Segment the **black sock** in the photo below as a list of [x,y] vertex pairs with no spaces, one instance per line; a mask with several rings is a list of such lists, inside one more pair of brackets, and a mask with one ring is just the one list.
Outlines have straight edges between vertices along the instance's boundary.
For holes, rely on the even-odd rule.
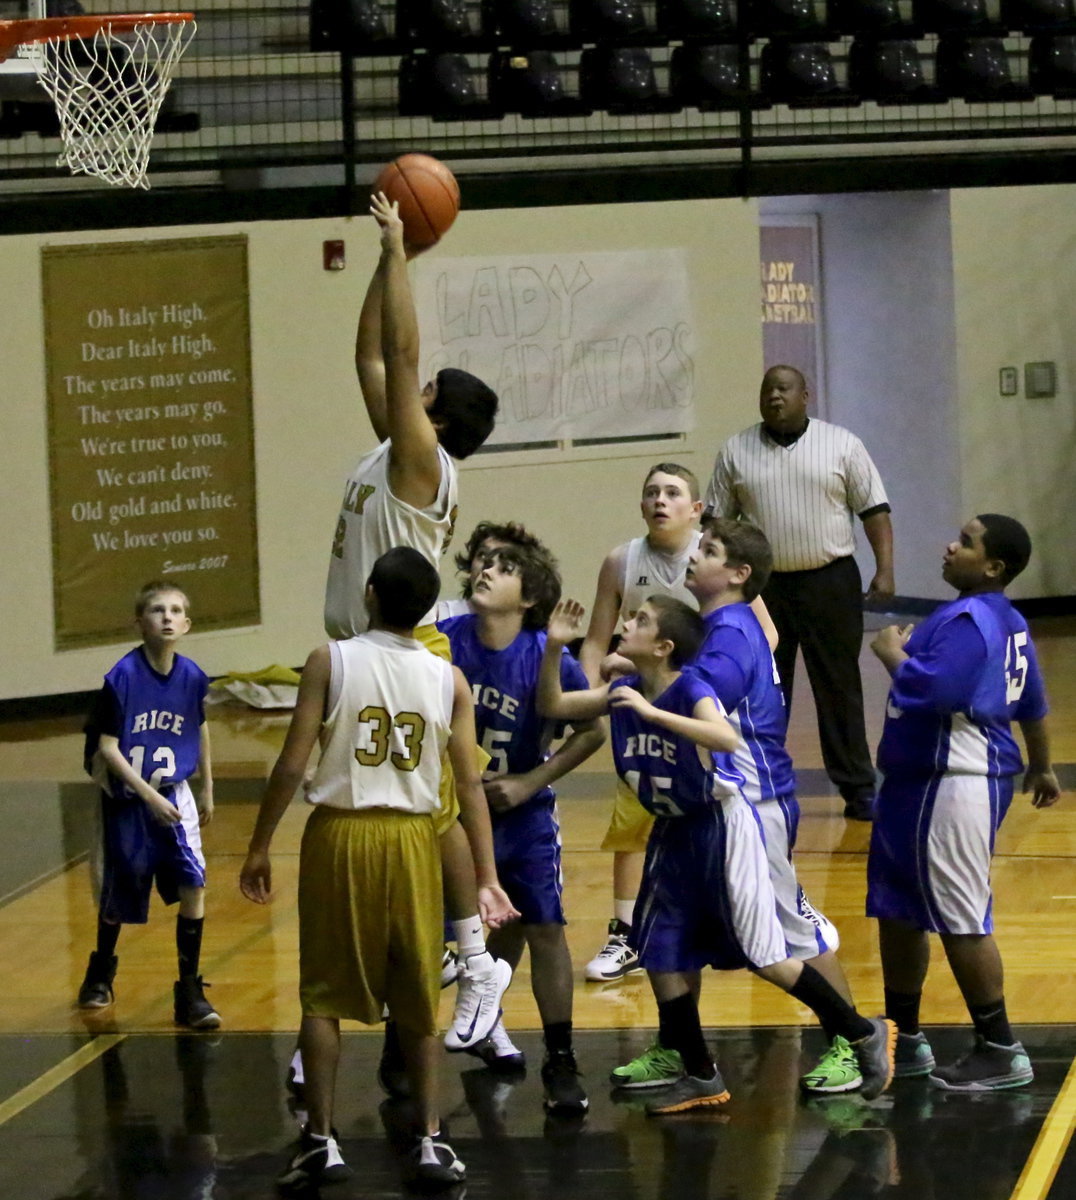
[[570,1021],[552,1022],[543,1025],[543,1034],[548,1054],[567,1053],[572,1052],[572,1037],[573,1023]]
[[977,1033],[986,1040],[1000,1046],[1012,1046],[1016,1041],[1008,1019],[1004,997],[994,1002],[980,1005],[967,1005]]
[[178,969],[180,978],[197,976],[199,972],[199,964],[204,918],[189,918],[179,915],[177,919],[176,932],[176,942],[178,958]]
[[114,955],[121,929],[120,923],[109,923],[98,917],[96,953],[103,958],[108,959]]
[[717,1070],[702,1033],[697,1004],[690,992],[671,1000],[658,1003],[659,1019],[659,1040],[662,1046],[679,1052],[688,1075],[702,1079],[712,1079]]
[[789,994],[808,1006],[816,1015],[826,1030],[844,1036],[850,1043],[869,1036],[874,1031],[870,1021],[860,1015],[851,1004],[844,1000],[816,969],[805,963],[797,983],[789,990]]
[[885,1016],[894,1021],[900,1033],[908,1035],[916,1035],[920,1030],[919,1017],[922,992],[906,993],[884,988]]

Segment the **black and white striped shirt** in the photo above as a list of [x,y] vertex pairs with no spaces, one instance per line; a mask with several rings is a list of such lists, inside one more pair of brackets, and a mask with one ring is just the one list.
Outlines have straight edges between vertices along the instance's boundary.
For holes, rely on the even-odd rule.
[[721,516],[745,518],[765,531],[774,552],[774,569],[781,571],[814,569],[855,552],[854,515],[864,516],[889,507],[880,475],[859,438],[842,427],[811,418],[803,435],[786,447],[768,435],[762,422],[730,438],[718,453],[706,497],[705,510]]

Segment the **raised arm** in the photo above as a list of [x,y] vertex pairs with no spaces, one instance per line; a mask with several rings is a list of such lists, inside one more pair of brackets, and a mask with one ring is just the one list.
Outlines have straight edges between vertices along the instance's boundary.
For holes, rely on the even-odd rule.
[[282,748],[272,771],[263,797],[240,876],[240,889],[247,898],[257,903],[267,903],[271,893],[270,845],[277,826],[303,781],[305,770],[323,720],[331,670],[329,649],[327,645],[312,651],[303,669],[296,704]]
[[378,442],[384,441],[389,435],[386,408],[385,370],[381,344],[381,317],[383,289],[383,275],[380,261],[368,287],[360,313],[355,342],[355,365],[366,410]]
[[562,649],[577,636],[581,628],[584,609],[577,601],[563,599],[555,607],[547,629],[547,639],[539,676],[536,701],[539,713],[544,717],[569,721],[591,721],[607,712],[608,684],[584,691],[563,692],[560,674],[560,662]]
[[595,686],[601,683],[600,669],[602,661],[608,652],[609,645],[615,629],[622,601],[623,574],[626,546],[619,546],[607,555],[600,570],[589,624],[579,656],[579,662],[590,684]]
[[636,690],[627,686],[611,688],[609,696],[610,707],[629,707],[646,721],[687,739],[706,750],[731,753],[739,743],[739,737],[735,729],[721,713],[711,696],[702,696],[695,704],[690,717],[670,712],[651,704]]
[[391,203],[380,193],[371,199],[371,210],[382,229],[382,250],[378,269],[382,283],[380,331],[384,377],[385,429],[392,446],[389,462],[389,480],[393,495],[414,507],[426,507],[435,499],[440,482],[441,471],[437,433],[424,405],[418,374],[419,352],[418,326],[407,266],[408,260],[397,203]]

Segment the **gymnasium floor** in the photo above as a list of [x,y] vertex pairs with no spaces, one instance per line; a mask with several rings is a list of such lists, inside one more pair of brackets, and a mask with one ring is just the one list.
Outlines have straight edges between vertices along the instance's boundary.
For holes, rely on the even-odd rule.
[[[1072,1200],[1076,1195],[1076,999],[1073,924],[1076,917],[1076,812],[1071,789],[1055,809],[1037,813],[1018,796],[999,840],[994,878],[1009,1009],[1037,1069],[1032,1088],[977,1098],[940,1094],[923,1081],[906,1081],[869,1106],[852,1097],[803,1102],[795,1078],[822,1046],[805,1008],[743,973],[705,978],[702,1015],[733,1097],[726,1113],[655,1120],[609,1094],[607,1072],[646,1046],[657,1012],[640,975],[607,987],[583,984],[581,966],[601,944],[609,901],[609,860],[596,850],[607,815],[609,761],[604,758],[566,780],[561,792],[569,941],[577,967],[576,1045],[592,1104],[585,1122],[549,1121],[541,1109],[540,1036],[525,962],[505,1000],[506,1022],[532,1064],[522,1079],[496,1079],[465,1055],[447,1060],[443,1108],[454,1146],[468,1165],[467,1196],[510,1200],[616,1197],[661,1200],[856,1200],[875,1196],[930,1200]],[[33,1200],[268,1198],[297,1124],[282,1082],[297,1025],[297,932],[293,900],[298,836],[306,813],[293,804],[277,836],[274,864],[278,900],[266,910],[243,901],[235,883],[263,784],[288,718],[218,707],[211,714],[218,813],[206,836],[211,887],[202,966],[225,1024],[218,1035],[177,1033],[170,1020],[174,948],[172,916],[157,906],[148,926],[123,931],[116,1005],[89,1019],[72,1007],[95,928],[85,859],[95,793],[82,774],[78,719],[0,723],[0,811],[11,849],[0,864],[0,943],[6,986],[0,1013],[0,1195]],[[841,928],[843,960],[861,1009],[875,1012],[882,1002],[872,929],[862,914],[868,826],[845,823],[822,771],[804,682],[792,712],[790,743],[799,771],[803,818],[796,861],[807,892]],[[337,1124],[355,1179],[325,1192],[342,1200],[401,1195],[392,1141],[403,1115],[382,1098],[374,1079],[380,1036],[355,1029],[346,1032]],[[1054,756],[1065,787],[1076,786],[1076,621],[1040,621],[1035,632],[1053,703]],[[969,1039],[962,1004],[939,959],[928,980],[923,1016],[940,1059],[956,1056]],[[866,650],[863,659],[870,737],[876,741],[884,699],[885,675]]]

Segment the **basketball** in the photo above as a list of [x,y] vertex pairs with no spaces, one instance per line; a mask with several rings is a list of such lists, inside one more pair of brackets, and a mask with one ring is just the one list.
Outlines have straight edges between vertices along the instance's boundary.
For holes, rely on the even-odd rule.
[[398,158],[383,168],[375,181],[374,191],[383,192],[388,199],[398,203],[406,242],[417,247],[428,247],[438,242],[454,221],[459,210],[460,194],[458,185],[452,172],[438,160],[425,154],[411,153]]

